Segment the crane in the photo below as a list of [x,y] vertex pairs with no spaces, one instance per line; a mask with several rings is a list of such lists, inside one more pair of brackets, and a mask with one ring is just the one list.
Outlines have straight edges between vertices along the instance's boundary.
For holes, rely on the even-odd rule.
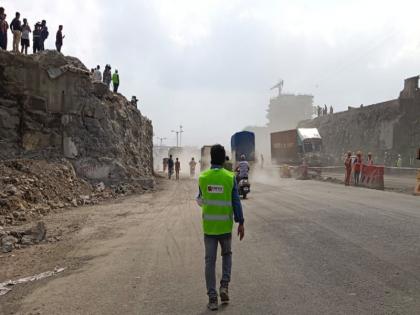
[[284,83],[284,82],[281,78],[278,83],[274,86],[270,89],[272,90],[277,89],[279,90],[279,97],[281,94],[283,89]]

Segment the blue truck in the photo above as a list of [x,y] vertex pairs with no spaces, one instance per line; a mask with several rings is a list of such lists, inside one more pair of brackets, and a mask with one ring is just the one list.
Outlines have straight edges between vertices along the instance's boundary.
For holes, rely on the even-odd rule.
[[247,131],[243,131],[234,134],[231,138],[232,161],[234,165],[240,160],[241,155],[245,155],[247,162],[255,162],[255,133]]

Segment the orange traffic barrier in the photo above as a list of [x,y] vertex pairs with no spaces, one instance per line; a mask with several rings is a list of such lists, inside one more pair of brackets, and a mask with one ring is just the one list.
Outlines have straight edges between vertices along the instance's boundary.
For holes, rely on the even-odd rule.
[[363,165],[362,168],[362,172],[361,183],[362,185],[370,188],[379,189],[384,189],[384,166],[368,165]]

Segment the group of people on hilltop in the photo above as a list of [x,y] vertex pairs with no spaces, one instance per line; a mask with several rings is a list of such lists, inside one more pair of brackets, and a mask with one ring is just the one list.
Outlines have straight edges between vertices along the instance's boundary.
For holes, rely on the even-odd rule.
[[94,82],[103,82],[109,89],[110,87],[111,81],[113,85],[113,89],[114,93],[118,93],[118,89],[120,84],[120,79],[119,74],[117,68],[112,75],[111,69],[112,69],[110,65],[106,65],[102,76],[100,65],[97,65],[97,67],[93,69],[91,69],[92,79],[93,77]]
[[[45,50],[45,40],[49,37],[49,33],[46,20],[42,20],[42,22],[37,22],[34,26],[33,32],[25,17],[21,22],[21,14],[16,11],[15,17],[9,25],[6,19],[7,16],[3,7],[0,7],[0,49],[7,50],[8,40],[8,30],[10,29],[13,35],[13,52],[17,53],[28,54],[28,49],[30,46],[30,33],[32,33],[33,39],[33,54]],[[56,41],[55,43],[57,51],[60,52],[63,45],[63,40],[65,37],[62,33],[63,29],[63,25],[60,25],[56,34]],[[19,44],[21,48],[19,51]]]
[[317,117],[326,116],[329,114],[331,115],[334,114],[334,110],[333,106],[330,106],[329,111],[328,113],[328,108],[326,104],[325,103],[324,107],[318,106],[316,108],[317,113]]

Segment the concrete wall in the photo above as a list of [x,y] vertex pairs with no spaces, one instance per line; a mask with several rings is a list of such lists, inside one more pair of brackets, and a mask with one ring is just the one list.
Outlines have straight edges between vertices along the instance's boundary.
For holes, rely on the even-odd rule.
[[153,157],[152,148],[153,131],[151,121],[141,115],[140,111],[122,96],[111,92],[102,83],[93,83],[85,66],[76,59],[64,56],[55,52],[46,52],[33,56],[17,56],[0,50],[0,159],[23,158],[66,158],[73,162],[78,174],[94,181],[116,182],[127,179],[146,179],[153,175]]
[[351,108],[347,111],[317,118],[299,123],[299,127],[314,127],[318,128],[323,139],[325,153],[329,155],[337,163],[341,163],[341,158],[346,151],[356,151],[360,150],[365,153],[372,152],[377,163],[395,164],[398,154],[401,154],[404,166],[411,166],[420,167],[420,162],[415,160],[416,149],[420,147],[420,92],[418,86],[418,77],[406,79],[404,88],[398,99],[360,108]]

